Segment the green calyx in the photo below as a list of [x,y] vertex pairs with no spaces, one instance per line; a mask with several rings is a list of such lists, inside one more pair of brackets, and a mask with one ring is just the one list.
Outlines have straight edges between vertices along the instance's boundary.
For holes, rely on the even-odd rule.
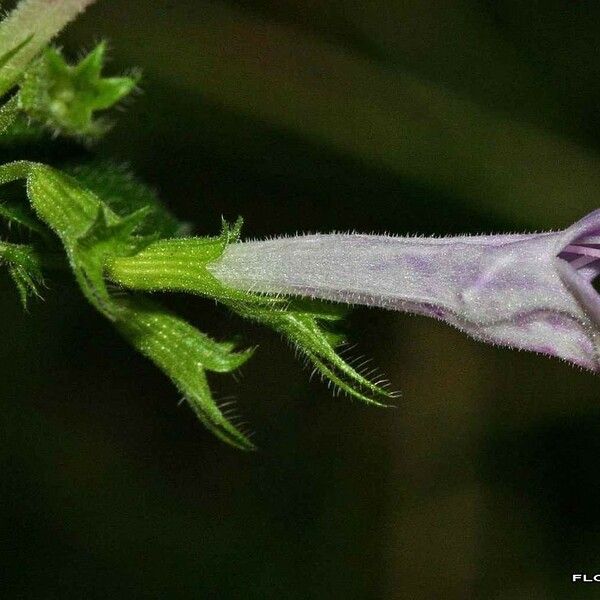
[[131,289],[149,291],[168,291],[185,292],[213,298],[222,303],[242,317],[262,323],[281,334],[313,364],[315,370],[341,390],[351,396],[371,404],[382,405],[394,395],[363,376],[340,357],[335,348],[345,340],[335,328],[347,311],[343,306],[316,301],[285,298],[276,298],[228,288],[212,275],[208,267],[210,263],[220,258],[227,244],[238,240],[240,221],[232,231],[225,225],[220,236],[213,238],[190,238],[157,240],[135,254],[113,258],[106,263],[106,275],[114,282]]
[[85,138],[95,138],[105,133],[110,124],[104,119],[95,117],[95,113],[111,108],[134,90],[138,82],[139,76],[117,77],[102,77],[105,55],[105,43],[99,43],[96,48],[75,65],[71,65],[66,62],[59,50],[48,48],[34,66],[26,71],[20,87],[19,100],[19,107],[31,118],[51,129],[63,134]]

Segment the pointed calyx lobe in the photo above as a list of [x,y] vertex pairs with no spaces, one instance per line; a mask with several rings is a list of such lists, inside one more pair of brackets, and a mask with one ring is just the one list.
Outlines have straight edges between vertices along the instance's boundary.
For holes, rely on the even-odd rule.
[[221,259],[210,266],[212,274],[225,284],[240,289],[270,293],[298,295],[350,303],[377,306],[425,315],[444,320],[480,340],[559,357],[587,369],[600,372],[600,297],[593,283],[600,273],[600,210],[592,213],[566,230],[549,233],[432,238],[337,234],[304,236],[235,244],[228,247]]
[[105,59],[105,43],[99,43],[96,48],[75,65],[69,64],[58,50],[49,47],[34,66],[25,73],[19,92],[19,107],[31,118],[62,134],[90,138],[99,137],[109,129],[109,122],[102,118],[95,118],[96,113],[111,108],[135,89],[138,77],[106,77],[102,75]]

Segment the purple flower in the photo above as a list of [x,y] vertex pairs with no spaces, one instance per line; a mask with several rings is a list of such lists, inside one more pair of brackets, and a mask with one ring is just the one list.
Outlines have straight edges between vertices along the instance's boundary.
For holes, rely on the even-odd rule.
[[224,283],[239,289],[270,293],[298,295],[349,303],[384,307],[438,318],[483,341],[555,356],[596,372],[600,372],[600,296],[592,283],[600,274],[600,210],[596,210],[566,230],[546,233],[446,237],[442,238],[381,236],[354,234],[319,234],[231,244],[221,259],[210,265],[211,272]]

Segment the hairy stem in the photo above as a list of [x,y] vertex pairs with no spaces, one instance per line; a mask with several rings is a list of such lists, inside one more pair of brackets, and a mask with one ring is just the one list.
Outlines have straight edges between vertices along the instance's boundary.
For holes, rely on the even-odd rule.
[[4,94],[16,81],[26,67],[62,29],[95,0],[23,0],[17,6],[0,25],[0,56],[4,56],[13,50],[29,38],[31,38],[0,70],[0,93]]

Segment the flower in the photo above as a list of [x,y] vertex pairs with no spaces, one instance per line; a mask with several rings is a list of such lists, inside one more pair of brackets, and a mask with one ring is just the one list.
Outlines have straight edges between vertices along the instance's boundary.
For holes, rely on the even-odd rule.
[[318,234],[238,243],[228,246],[220,259],[209,265],[209,271],[223,283],[234,288],[265,293],[297,295],[355,304],[363,304],[425,315],[443,320],[479,340],[558,357],[592,371],[600,372],[600,296],[593,281],[600,276],[600,210],[596,210],[564,231],[546,233],[462,236],[435,238],[345,234]]

